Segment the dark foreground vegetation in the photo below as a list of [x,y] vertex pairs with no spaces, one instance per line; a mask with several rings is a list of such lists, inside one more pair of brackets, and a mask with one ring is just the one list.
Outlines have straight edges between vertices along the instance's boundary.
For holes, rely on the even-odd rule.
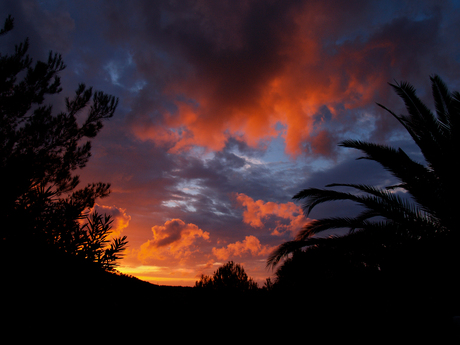
[[[321,202],[351,199],[364,207],[363,213],[354,218],[330,218],[316,221],[301,231],[295,240],[281,245],[269,258],[268,265],[275,270],[275,277],[260,288],[244,271],[243,266],[230,262],[221,267],[211,276],[202,276],[194,288],[157,286],[117,272],[115,268],[127,243],[126,237],[109,240],[111,217],[88,213],[97,198],[109,196],[109,184],[96,183],[77,190],[78,178],[73,172],[84,167],[90,156],[91,141],[101,129],[105,120],[113,116],[118,99],[81,85],[72,99],[66,99],[66,111],[52,116],[52,107],[43,105],[45,95],[60,93],[59,72],[65,67],[59,55],[50,54],[49,61],[34,64],[27,54],[28,41],[17,46],[14,55],[0,55],[0,173],[3,184],[0,209],[2,220],[0,244],[2,314],[4,337],[9,332],[20,338],[26,329],[35,339],[59,337],[60,343],[68,343],[83,335],[92,341],[96,335],[118,337],[130,332],[144,334],[150,340],[177,338],[215,343],[235,340],[242,342],[268,341],[325,343],[351,341],[406,343],[457,343],[460,339],[454,317],[460,315],[458,228],[455,219],[460,191],[455,167],[459,149],[460,94],[449,92],[439,77],[432,78],[437,115],[431,114],[415,95],[415,91],[409,84],[393,85],[409,110],[409,116],[395,116],[408,131],[423,153],[427,166],[412,161],[402,150],[356,141],[343,142],[342,146],[358,149],[393,173],[402,183],[382,189],[361,185],[331,185],[354,188],[358,193],[311,189],[299,192],[294,198],[306,201],[305,210],[309,212]],[[348,236],[320,239],[315,234],[333,228],[350,228]],[[412,204],[397,196],[397,188],[406,190],[413,198]],[[0,36],[13,29],[13,20],[8,17]],[[86,116],[81,127],[76,118],[86,111]],[[385,220],[372,222],[375,217]]]
[[[345,341],[416,343],[456,344],[459,329],[452,320],[459,308],[450,300],[451,292],[431,281],[404,275],[395,280],[384,277],[354,276],[345,275],[326,278],[317,276],[305,277],[298,286],[275,284],[268,289],[263,287],[244,289],[222,287],[177,287],[153,285],[129,276],[108,272],[86,261],[80,261],[73,257],[65,257],[51,250],[35,258],[41,264],[36,266],[28,260],[2,269],[2,313],[8,317],[3,324],[5,330],[26,325],[28,330],[33,329],[37,338],[53,339],[58,334],[73,334],[77,328],[77,336],[117,337],[114,329],[118,328],[122,336],[139,332],[145,336],[144,330],[164,332],[175,339],[189,339],[198,333],[201,337],[240,341],[243,332],[245,340],[260,341],[293,341],[305,333],[312,342],[331,343]],[[297,276],[306,268],[284,265],[284,269],[297,269],[293,273]]]

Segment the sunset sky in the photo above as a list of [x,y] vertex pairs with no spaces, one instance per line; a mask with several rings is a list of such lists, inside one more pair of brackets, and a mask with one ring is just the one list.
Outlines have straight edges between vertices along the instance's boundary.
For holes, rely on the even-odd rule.
[[[396,120],[374,103],[381,103],[398,113],[405,110],[387,82],[407,81],[414,85],[423,99],[433,109],[429,76],[438,73],[451,90],[460,90],[460,1],[276,0],[71,0],[65,1],[1,0],[2,22],[10,13],[15,19],[15,30],[0,39],[1,52],[11,52],[14,46],[29,37],[31,43],[29,53],[35,59],[46,60],[50,50],[61,53],[67,68],[61,73],[63,90],[60,96],[47,99],[57,111],[63,109],[64,97],[71,96],[80,82],[120,98],[116,112],[93,142],[93,154],[86,168],[78,172],[83,186],[90,182],[108,182],[112,184],[111,196],[97,201],[97,211],[114,215],[114,232],[128,236],[129,247],[118,270],[156,284],[192,286],[201,274],[210,274],[229,260],[242,264],[249,275],[261,284],[274,273],[266,268],[267,255],[278,245],[293,238],[299,229],[309,221],[291,196],[307,187],[323,187],[329,183],[366,183],[376,185],[390,185],[393,179],[375,163],[356,159],[360,153],[336,146],[343,139],[360,139],[402,147],[415,159],[422,159]],[[346,202],[320,206],[310,215],[311,219],[334,215],[354,215],[358,208]]]

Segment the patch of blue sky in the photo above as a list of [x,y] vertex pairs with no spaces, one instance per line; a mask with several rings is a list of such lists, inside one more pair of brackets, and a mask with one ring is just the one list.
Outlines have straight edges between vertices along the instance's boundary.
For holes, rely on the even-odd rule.
[[263,156],[263,161],[267,163],[271,163],[288,162],[288,158],[285,152],[285,146],[286,148],[285,139],[280,135],[276,138],[272,139],[267,148]]
[[119,84],[120,75],[122,72],[123,67],[119,64],[112,60],[111,60],[104,66],[104,70],[108,73],[111,83],[118,86],[121,86],[120,82]]
[[[365,26],[357,26],[355,30],[351,29],[340,36],[334,41],[329,41],[324,45],[340,46],[348,42],[353,42],[358,40],[363,42],[367,41],[369,37],[383,26],[398,18],[407,17],[414,21],[420,22],[432,18],[434,14],[432,6],[428,3],[425,7],[423,3],[414,5],[403,1],[392,1],[387,0],[383,1],[374,1],[371,6],[372,6],[376,15],[369,18],[369,23]],[[460,0],[451,0],[454,9],[460,8]]]
[[116,54],[121,56],[110,59],[103,67],[103,70],[107,73],[109,81],[114,85],[128,90],[132,92],[138,92],[142,90],[148,83],[143,79],[133,80],[133,76],[136,68],[132,55],[128,52],[123,52],[120,54]]
[[182,192],[186,194],[193,195],[197,195],[201,193],[202,188],[200,184],[201,179],[188,179],[178,183],[176,188]]
[[192,205],[190,200],[168,200],[162,202],[162,205],[171,208],[175,208],[177,207],[182,208],[189,212],[195,212],[198,210]]
[[376,118],[373,114],[366,111],[362,111],[356,116],[356,120],[351,128],[343,133],[342,137],[347,140],[361,140],[365,141],[369,139],[371,134],[376,128]]
[[200,159],[203,161],[211,160],[215,157],[215,153],[205,147],[204,147],[196,145],[192,147],[191,147],[189,151],[188,150],[187,155]]

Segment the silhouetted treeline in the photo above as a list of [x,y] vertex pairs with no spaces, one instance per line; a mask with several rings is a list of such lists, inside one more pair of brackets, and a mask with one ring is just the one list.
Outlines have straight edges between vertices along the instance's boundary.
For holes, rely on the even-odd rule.
[[[110,195],[110,184],[96,182],[79,189],[78,169],[84,168],[91,154],[91,141],[103,127],[103,121],[112,117],[118,104],[117,98],[88,88],[83,84],[79,85],[73,98],[65,98],[66,111],[55,113],[52,106],[45,103],[46,97],[61,92],[59,73],[65,68],[61,55],[50,53],[47,61],[35,61],[28,55],[29,39],[24,39],[11,54],[0,53],[0,178],[2,182],[0,202],[0,264],[2,325],[5,341],[19,342],[25,333],[33,334],[35,339],[41,339],[40,335],[46,335],[43,340],[57,336],[58,343],[65,343],[92,328],[88,323],[99,323],[99,330],[105,329],[118,313],[127,306],[119,294],[123,291],[133,294],[135,290],[144,295],[143,290],[153,286],[134,278],[112,273],[127,244],[126,236],[109,240],[112,220],[109,216],[88,213],[97,199]],[[14,28],[14,19],[9,15],[0,33],[1,37]]]

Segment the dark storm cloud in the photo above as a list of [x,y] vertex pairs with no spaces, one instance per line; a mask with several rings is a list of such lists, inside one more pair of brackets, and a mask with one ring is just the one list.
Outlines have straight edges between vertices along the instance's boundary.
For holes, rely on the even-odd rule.
[[[30,48],[42,47],[44,55],[51,49],[71,54],[66,61],[70,69],[85,74],[85,81],[97,87],[104,81],[109,91],[122,97],[122,105],[130,115],[129,125],[140,138],[153,140],[179,150],[197,144],[220,150],[239,130],[243,135],[242,139],[254,146],[261,138],[269,139],[277,134],[275,127],[277,121],[286,124],[287,152],[297,154],[306,141],[311,141],[306,152],[310,154],[334,154],[334,141],[342,136],[342,130],[313,125],[313,118],[326,108],[334,111],[334,121],[350,122],[346,109],[359,113],[375,101],[387,104],[395,100],[385,82],[403,79],[424,86],[430,73],[438,73],[449,81],[458,79],[458,48],[455,42],[458,11],[449,1],[397,2],[347,1],[346,6],[340,1],[208,1],[170,2],[164,1],[102,2],[92,4],[56,2],[49,6],[33,1],[7,1],[2,5],[5,13],[11,12],[17,19],[16,37],[30,36],[35,44]],[[377,120],[373,135],[381,139],[395,127],[376,111],[373,115]],[[109,70],[117,71],[120,86],[110,82]],[[267,85],[277,82],[286,90],[267,89]],[[282,108],[285,118],[273,112],[275,108]],[[312,114],[301,110],[306,105],[310,107]],[[112,44],[101,43],[107,37]]]
[[[413,2],[403,5],[398,2],[380,2],[354,1],[344,4],[339,1],[286,1],[192,2],[139,1],[135,7],[122,2],[107,8],[106,16],[108,24],[105,34],[115,44],[126,44],[131,48],[133,61],[148,83],[148,88],[141,91],[133,101],[130,123],[137,136],[164,144],[178,152],[196,144],[220,151],[232,136],[243,133],[243,140],[253,146],[280,133],[275,129],[278,122],[285,124],[286,151],[297,156],[307,140],[311,142],[306,152],[319,155],[334,154],[334,140],[340,138],[344,130],[314,126],[313,119],[325,106],[334,113],[334,121],[350,121],[348,109],[358,115],[376,100],[383,103],[395,100],[385,82],[404,79],[420,84],[433,72],[456,79],[459,73],[451,68],[457,63],[458,48],[451,42],[455,38],[450,29],[458,26],[451,16],[459,13],[447,2]],[[374,136],[383,137],[394,128],[378,114]],[[445,10],[451,11],[451,15],[446,17]]]
[[15,29],[2,38],[2,44],[6,40],[5,48],[10,49],[27,37],[30,39],[31,44],[29,53],[35,58],[43,59],[47,57],[49,51],[52,50],[56,52],[65,53],[69,51],[71,47],[71,40],[68,38],[75,32],[75,23],[69,13],[58,8],[54,11],[43,10],[36,1],[13,1],[7,0],[0,4],[0,12],[2,13],[1,24],[9,14],[14,18]]

